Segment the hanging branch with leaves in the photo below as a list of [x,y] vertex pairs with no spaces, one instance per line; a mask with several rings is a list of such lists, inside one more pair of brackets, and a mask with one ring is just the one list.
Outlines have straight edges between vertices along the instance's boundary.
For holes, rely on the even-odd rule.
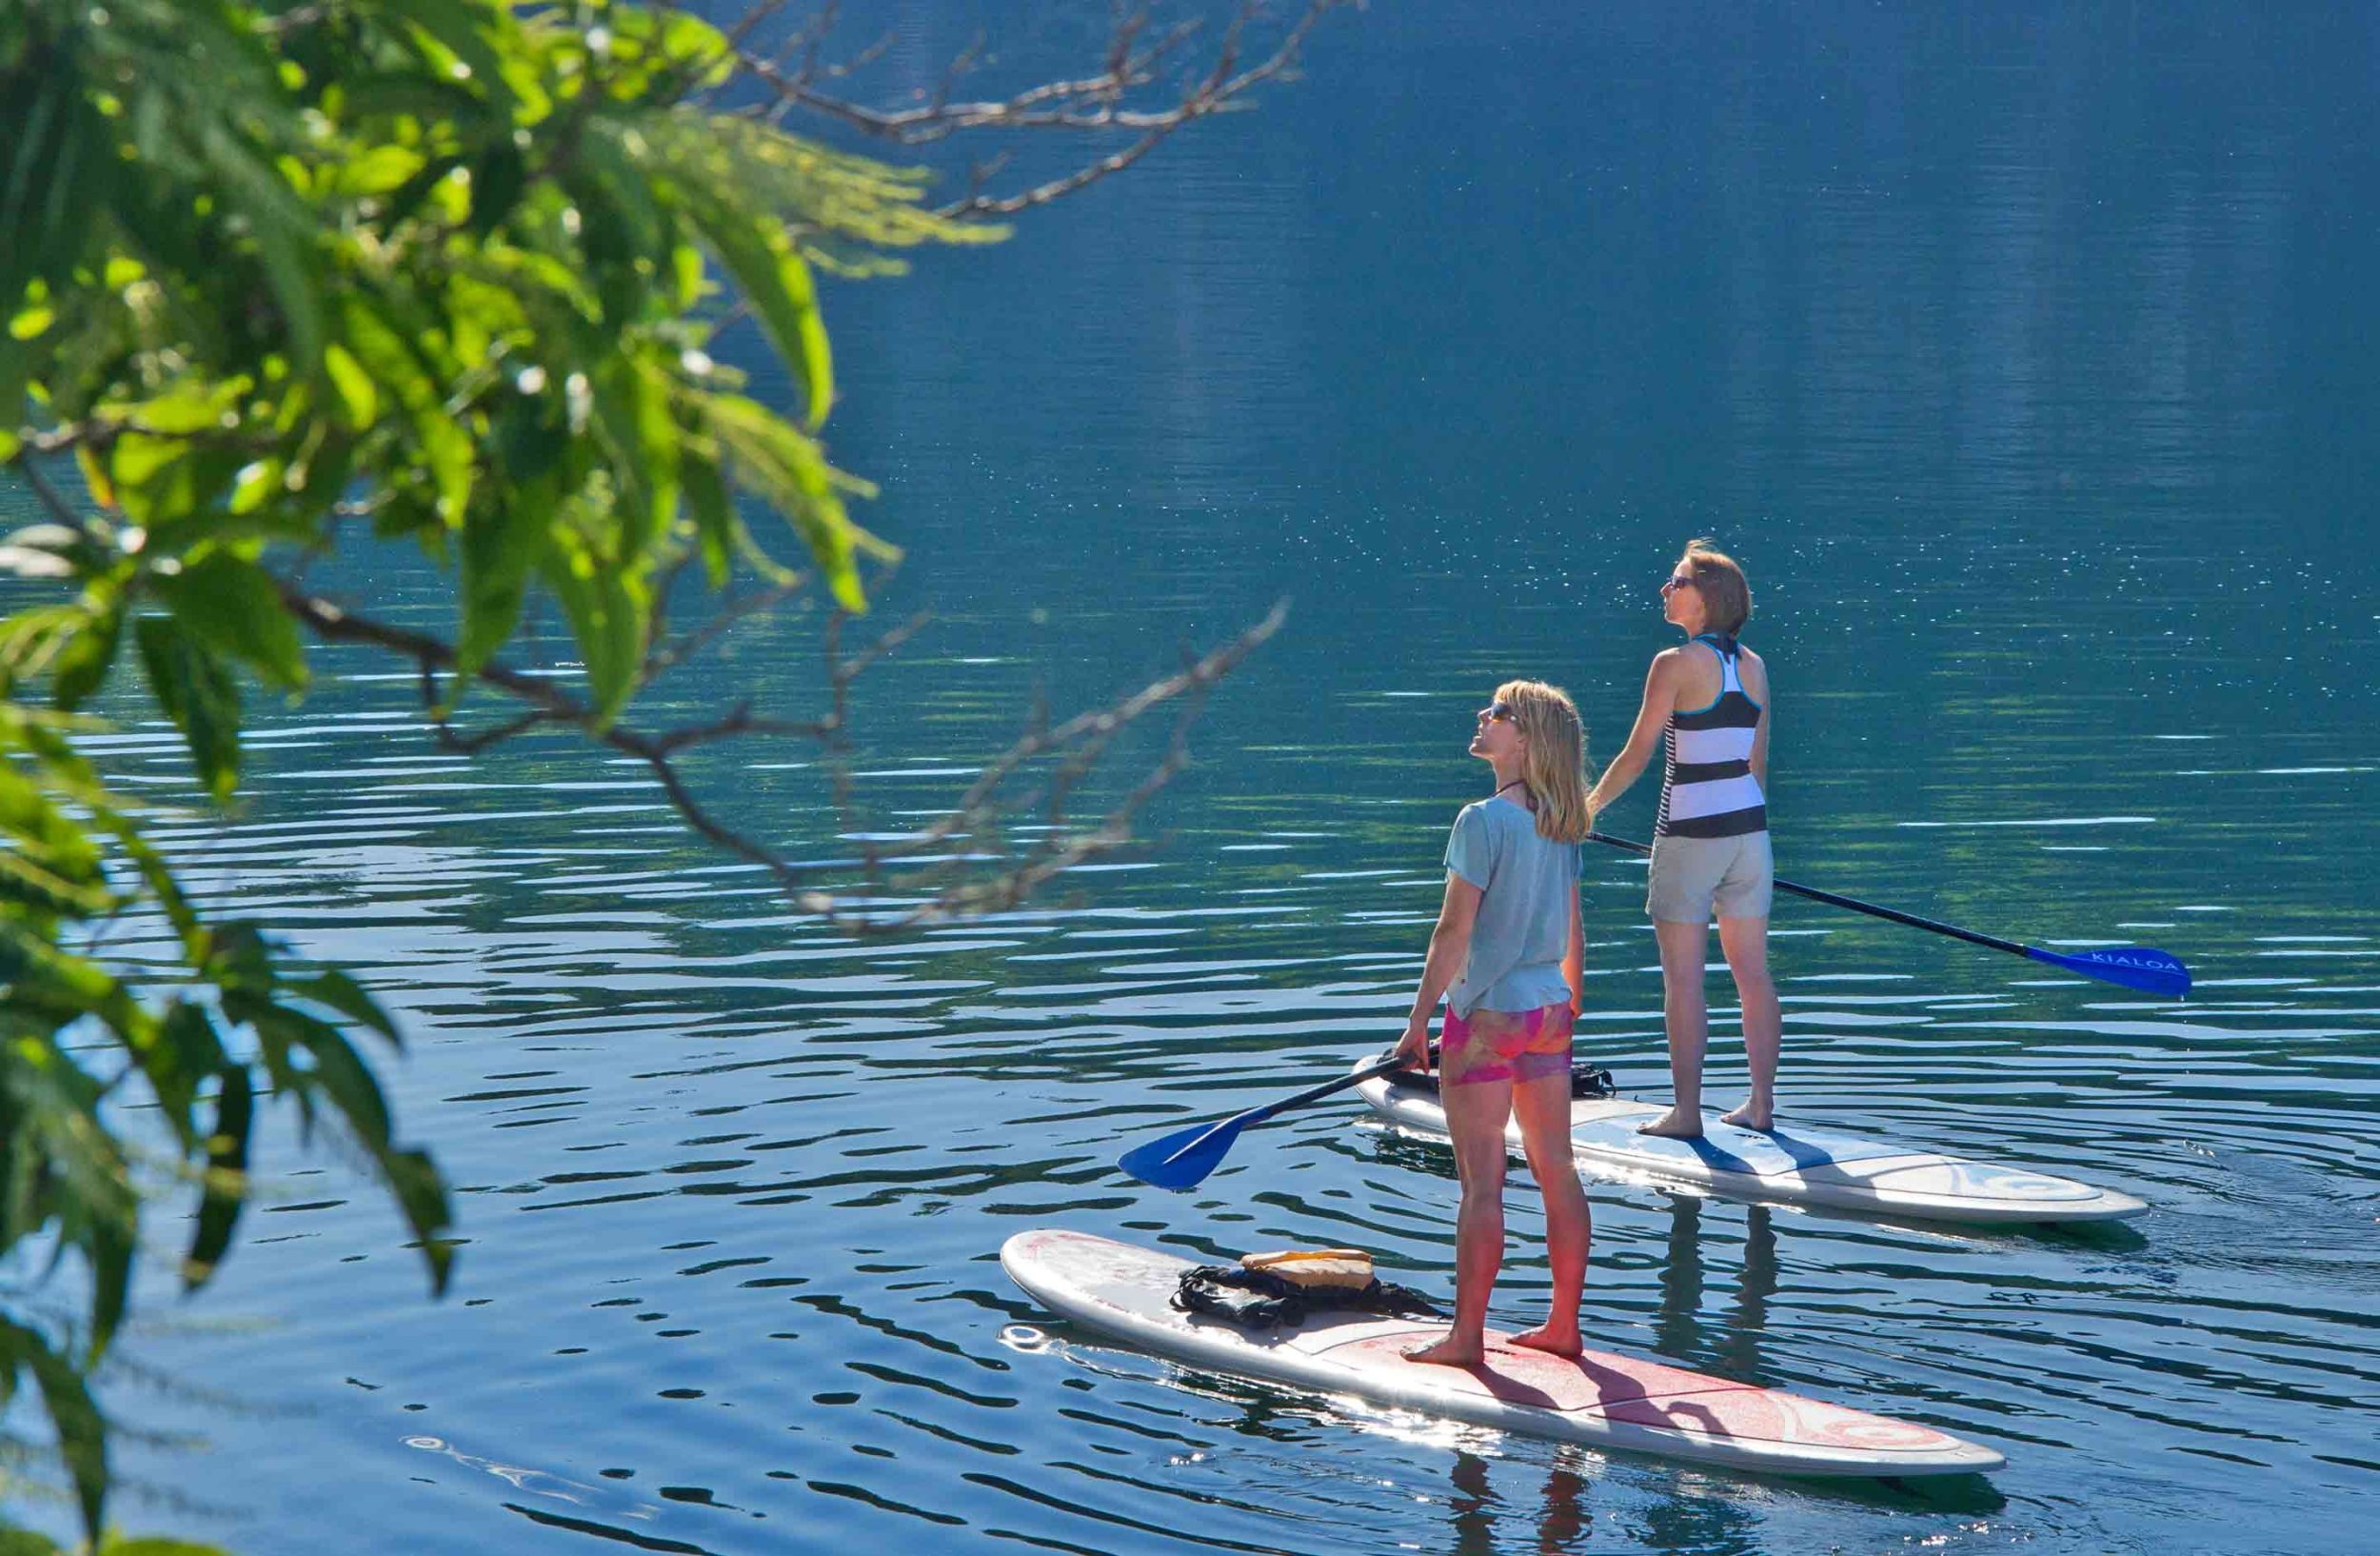
[[[1011,905],[1072,866],[1132,845],[1134,814],[1185,762],[1188,720],[1208,689],[1279,626],[1279,611],[1174,673],[1069,720],[1033,722],[938,819],[891,843],[869,843],[851,877],[816,879],[746,824],[698,800],[679,764],[727,739],[796,738],[818,746],[836,809],[857,816],[848,735],[853,684],[918,624],[843,647],[869,604],[863,570],[899,555],[852,513],[873,489],[831,461],[823,436],[836,380],[813,273],[893,273],[914,248],[997,242],[989,221],[1081,188],[1291,69],[1323,0],[1250,65],[1251,11],[1162,109],[1135,108],[1195,36],[1127,19],[1098,73],[986,107],[939,99],[926,115],[886,116],[834,96],[812,44],[757,52],[766,5],[725,31],[667,7],[492,0],[14,0],[0,21],[0,479],[23,484],[44,519],[0,541],[0,564],[43,596],[0,625],[0,1400],[36,1393],[94,1540],[109,1486],[105,1423],[85,1382],[123,1321],[143,1243],[143,1207],[161,1193],[192,1209],[181,1273],[200,1286],[235,1242],[259,1118],[275,1106],[349,1141],[387,1188],[438,1288],[449,1272],[447,1191],[428,1158],[404,1145],[362,1044],[397,1045],[398,1027],[354,980],[298,959],[261,925],[202,913],[146,831],[148,812],[77,749],[100,698],[143,695],[180,731],[205,794],[226,806],[241,791],[245,687],[303,694],[312,641],[369,646],[415,668],[429,736],[466,753],[547,727],[640,758],[694,831],[766,869],[798,906],[849,928],[873,929]],[[749,616],[813,589],[828,603],[823,710],[775,715],[740,704],[674,728],[641,725],[636,698]],[[787,130],[786,107],[895,145],[927,145],[958,130],[1063,128],[1138,137],[1072,176],[1013,194],[932,203],[926,177]],[[410,547],[451,581],[453,629],[424,633],[310,581],[314,562],[369,545]],[[1075,817],[1084,778],[1133,722],[1164,711],[1177,721],[1164,752],[1097,815]],[[575,684],[507,661],[532,598],[556,608],[585,669]],[[108,966],[99,928],[133,913],[162,917],[180,951],[171,974]],[[792,403],[771,406],[713,352],[747,322]],[[715,601],[711,618],[673,636],[665,608],[682,577]],[[126,1101],[154,1105],[163,1152],[123,1135]]]

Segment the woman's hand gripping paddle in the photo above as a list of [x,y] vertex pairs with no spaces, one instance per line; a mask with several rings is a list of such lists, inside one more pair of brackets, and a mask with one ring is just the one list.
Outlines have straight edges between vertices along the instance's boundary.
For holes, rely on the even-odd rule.
[[[2049,951],[1779,879],[1775,888],[1813,900],[2021,956],[2086,977],[2101,980],[2140,991],[2177,998],[2188,993],[2192,980],[2189,970],[2179,959],[2161,949],[2139,947],[2110,948],[2068,954]],[[1648,846],[1597,831],[1588,833],[1588,840],[1643,855],[1653,852]]]
[[1196,1187],[1221,1163],[1242,1129],[1360,1083],[1408,1067],[1402,1057],[1393,1057],[1268,1105],[1243,1111],[1215,1123],[1195,1125],[1168,1134],[1126,1152],[1116,1164],[1121,1170],[1152,1186],[1178,1191]]

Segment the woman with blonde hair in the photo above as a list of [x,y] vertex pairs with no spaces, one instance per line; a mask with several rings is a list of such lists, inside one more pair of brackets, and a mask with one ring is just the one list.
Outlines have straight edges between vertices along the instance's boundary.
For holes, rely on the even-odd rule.
[[1737,988],[1751,1080],[1750,1097],[1721,1121],[1763,1132],[1772,1128],[1782,1020],[1765,948],[1775,877],[1766,811],[1771,692],[1767,664],[1736,639],[1751,611],[1751,594],[1741,568],[1708,540],[1691,541],[1660,588],[1665,620],[1689,635],[1689,642],[1655,656],[1629,741],[1595,787],[1589,802],[1598,810],[1618,797],[1645,768],[1657,743],[1666,746],[1664,775],[1649,874],[1647,910],[1654,923],[1663,974],[1665,1018],[1674,1085],[1673,1108],[1639,1127],[1643,1133],[1693,1138],[1704,1133],[1699,1089],[1709,1031],[1704,987],[1709,923],[1716,915],[1721,948]]
[[1445,1002],[1439,1067],[1441,1095],[1462,1187],[1457,1226],[1457,1298],[1453,1326],[1445,1339],[1405,1352],[1414,1361],[1473,1366],[1483,1359],[1486,1307],[1503,1257],[1507,1121],[1518,1118],[1528,1162],[1544,1200],[1554,1292],[1549,1319],[1513,1343],[1570,1357],[1580,1352],[1578,1311],[1591,1232],[1590,1211],[1572,1157],[1570,1076],[1573,1023],[1582,998],[1583,941],[1579,914],[1580,844],[1594,825],[1585,795],[1585,736],[1576,707],[1562,690],[1537,681],[1503,684],[1478,717],[1469,752],[1490,764],[1497,786],[1492,795],[1460,810],[1449,840],[1444,900],[1399,1050],[1417,1069],[1429,1067],[1428,1023],[1442,996]]

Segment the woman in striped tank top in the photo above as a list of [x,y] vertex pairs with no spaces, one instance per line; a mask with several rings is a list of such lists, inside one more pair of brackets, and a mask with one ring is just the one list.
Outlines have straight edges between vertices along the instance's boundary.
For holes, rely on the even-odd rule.
[[1688,633],[1690,642],[1655,657],[1632,735],[1589,796],[1590,808],[1598,812],[1641,775],[1658,741],[1666,748],[1664,772],[1647,896],[1663,968],[1665,1015],[1675,1091],[1671,1111],[1641,1127],[1645,1133],[1695,1138],[1703,1132],[1699,1085],[1709,1031],[1704,984],[1709,922],[1716,912],[1722,952],[1737,986],[1752,1094],[1723,1121],[1762,1131],[1774,1127],[1774,1086],[1782,1025],[1765,947],[1774,876],[1765,806],[1771,692],[1765,663],[1735,640],[1752,606],[1741,568],[1706,540],[1692,541],[1661,588],[1665,620]]

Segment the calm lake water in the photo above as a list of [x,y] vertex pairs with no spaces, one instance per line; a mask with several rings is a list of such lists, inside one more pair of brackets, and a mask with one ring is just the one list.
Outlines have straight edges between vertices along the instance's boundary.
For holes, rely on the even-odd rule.
[[[881,619],[930,606],[938,624],[863,683],[871,826],[895,831],[955,792],[1045,691],[1061,712],[1141,682],[1293,596],[1290,627],[1216,696],[1143,861],[1078,874],[1032,910],[858,947],[785,910],[752,872],[689,840],[641,771],[556,738],[460,761],[422,737],[401,667],[327,651],[315,696],[256,710],[256,783],[243,813],[173,830],[218,908],[261,915],[367,978],[414,1034],[391,1088],[455,1184],[465,1248],[452,1295],[433,1305],[384,1204],[330,1154],[277,1148],[275,1196],[202,1301],[152,1304],[117,1376],[130,1528],[170,1528],[250,1553],[644,1550],[2305,1552],[2360,1546],[2380,1507],[2380,957],[2372,431],[2380,407],[2378,14],[2366,7],[1382,4],[1322,29],[1305,78],[978,252],[929,256],[910,280],[835,287],[839,457],[886,484],[872,522],[913,552]],[[1131,1143],[1324,1078],[1394,1034],[1437,903],[1443,828],[1485,787],[1463,744],[1496,680],[1537,673],[1579,694],[1597,763],[1617,746],[1661,628],[1654,588],[1685,537],[1712,532],[1747,562],[1777,688],[1773,812],[1786,875],[2037,944],[2161,944],[2199,973],[2191,1000],[2167,1004],[1800,902],[1776,910],[1792,1119],[2082,1177],[2148,1198],[2152,1215],[2112,1231],[1945,1232],[1594,1185],[1593,1343],[1931,1423],[2005,1451],[2004,1473],[1929,1488],[1762,1481],[1366,1416],[1101,1347],[1051,1324],[998,1269],[1003,1237],[1053,1223],[1193,1251],[1352,1242],[1444,1294],[1457,1189],[1446,1151],[1382,1134],[1348,1101],[1251,1133],[1194,1196],[1141,1190],[1109,1165]],[[1655,956],[1633,860],[1589,860],[1590,1051],[1648,1095],[1664,1087]],[[847,858],[808,749],[750,744],[699,769],[707,795],[806,859]],[[818,705],[815,617],[750,627],[714,669],[664,685],[647,724],[693,718],[746,688],[791,711]],[[976,16],[851,7],[846,34],[895,28],[885,83],[931,82]],[[124,781],[188,792],[169,732],[140,722],[97,744]],[[1023,60],[1073,37],[1057,8],[990,8]],[[1542,1302],[1543,1267],[1517,1258],[1497,1298],[1507,1324]],[[396,571],[390,613],[443,624],[440,591]],[[1725,992],[1713,1095],[1741,1084]],[[1517,1241],[1539,1226],[1524,1179],[1510,1197]],[[1608,823],[1642,836],[1649,782]],[[1013,1324],[1049,1326],[1047,1349],[1002,1344]]]

